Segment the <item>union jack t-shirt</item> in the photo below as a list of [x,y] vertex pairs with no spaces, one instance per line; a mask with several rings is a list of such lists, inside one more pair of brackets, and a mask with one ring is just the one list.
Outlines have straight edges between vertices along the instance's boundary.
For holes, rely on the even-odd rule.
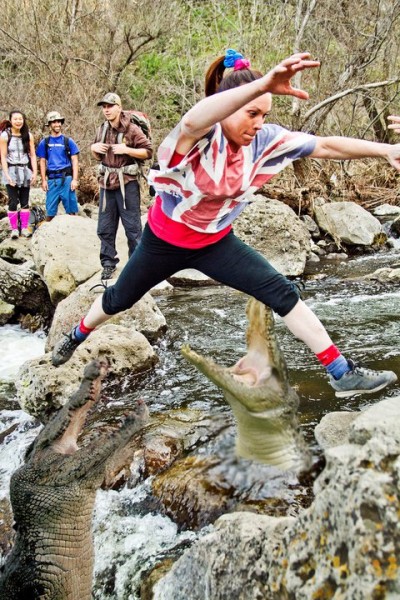
[[[156,192],[155,204],[149,212],[149,225],[157,235],[157,221],[159,217],[184,225],[194,232],[199,232],[201,239],[211,238],[208,243],[213,243],[213,238],[220,238],[222,233],[230,231],[230,225],[251,200],[251,196],[274,176],[295,160],[311,154],[315,147],[316,140],[314,136],[301,132],[292,132],[278,125],[264,124],[249,146],[242,146],[236,153],[232,150],[218,122],[176,165],[176,160],[172,161],[180,132],[180,123],[165,139],[158,149],[158,161],[160,170],[150,170],[148,180]],[[180,245],[179,240],[162,237],[167,241]],[[199,244],[190,244],[189,247],[205,246],[207,242]]]

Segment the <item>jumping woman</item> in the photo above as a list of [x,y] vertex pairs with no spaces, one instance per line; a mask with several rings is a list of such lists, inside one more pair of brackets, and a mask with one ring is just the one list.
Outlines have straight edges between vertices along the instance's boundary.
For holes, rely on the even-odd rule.
[[208,70],[205,83],[206,97],[189,110],[160,146],[158,153],[159,170],[150,171],[149,180],[156,193],[154,205],[149,210],[148,221],[141,240],[116,282],[95,300],[87,315],[54,347],[52,359],[55,366],[66,362],[94,328],[118,312],[128,309],[155,285],[182,269],[191,268],[199,270],[212,279],[252,296],[272,308],[283,320],[292,333],[310,348],[327,370],[330,383],[338,397],[375,392],[398,379],[392,371],[375,371],[363,368],[341,354],[316,316],[300,298],[296,286],[272,267],[266,259],[235,236],[232,230],[232,222],[249,203],[249,197],[280,171],[297,159],[305,156],[330,159],[353,159],[369,157],[385,157],[395,169],[400,170],[400,146],[341,137],[320,137],[292,131],[264,122],[271,109],[273,93],[307,99],[306,91],[292,88],[291,79],[297,72],[318,67],[319,63],[310,59],[307,53],[293,54],[265,75],[251,68],[248,60],[233,50],[228,50],[225,56],[215,60]]

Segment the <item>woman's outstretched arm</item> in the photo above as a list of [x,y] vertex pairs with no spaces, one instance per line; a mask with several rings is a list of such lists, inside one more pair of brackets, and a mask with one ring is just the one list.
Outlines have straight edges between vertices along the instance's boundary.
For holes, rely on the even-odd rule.
[[204,98],[188,111],[181,120],[182,132],[182,139],[186,138],[192,141],[196,141],[201,138],[210,130],[213,125],[229,116],[254,99],[267,93],[295,96],[302,99],[308,99],[308,92],[291,87],[291,78],[298,72],[306,69],[318,67],[320,63],[309,59],[309,53],[298,53],[284,60],[261,78],[235,88]]
[[330,136],[328,137],[316,137],[316,146],[310,156],[314,158],[345,160],[365,158],[385,158],[396,170],[400,171],[400,144],[391,144],[381,143],[358,139],[336,136]]

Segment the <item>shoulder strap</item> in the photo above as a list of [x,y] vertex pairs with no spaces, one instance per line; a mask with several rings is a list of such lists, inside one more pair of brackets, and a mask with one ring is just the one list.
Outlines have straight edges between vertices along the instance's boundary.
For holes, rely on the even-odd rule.
[[102,126],[102,130],[100,142],[103,143],[104,143],[108,128],[109,128],[109,122],[107,121],[105,121]]
[[46,160],[48,160],[49,146],[49,144],[50,136],[46,136],[44,141],[45,143],[45,156]]
[[64,144],[66,155],[69,160],[71,159],[71,151],[69,143],[69,137],[64,135]]

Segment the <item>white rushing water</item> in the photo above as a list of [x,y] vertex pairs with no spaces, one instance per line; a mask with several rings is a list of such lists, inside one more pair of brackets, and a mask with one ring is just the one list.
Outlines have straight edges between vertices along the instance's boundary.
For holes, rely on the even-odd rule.
[[17,374],[19,368],[24,362],[40,356],[44,354],[45,337],[42,332],[33,334],[24,330],[19,325],[5,325],[0,328],[0,381],[15,381]]
[[[12,474],[21,464],[25,450],[37,435],[40,429],[40,425],[35,425],[34,420],[28,414],[21,410],[8,410],[6,399],[3,403],[5,409],[0,411],[0,431],[4,431],[17,424],[17,426],[6,438],[0,449],[0,498],[8,496],[9,481]],[[20,366],[26,361],[44,355],[45,337],[43,333],[31,334],[17,325],[5,325],[0,328],[0,384],[4,386],[15,382]],[[7,389],[11,390],[4,395],[12,394],[12,386],[8,385]]]

